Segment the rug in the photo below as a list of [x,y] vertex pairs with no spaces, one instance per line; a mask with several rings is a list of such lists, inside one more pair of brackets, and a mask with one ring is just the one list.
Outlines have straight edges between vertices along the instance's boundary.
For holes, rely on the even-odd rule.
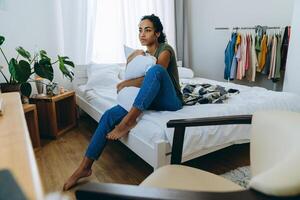
[[251,178],[250,167],[251,166],[243,166],[245,167],[240,167],[236,169],[232,170],[221,175],[223,177],[241,186],[242,187],[247,188],[248,185]]

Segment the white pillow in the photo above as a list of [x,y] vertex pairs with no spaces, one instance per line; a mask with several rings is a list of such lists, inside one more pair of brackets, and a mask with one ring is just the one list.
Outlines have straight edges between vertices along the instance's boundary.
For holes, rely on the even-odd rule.
[[117,103],[123,108],[129,112],[133,104],[138,93],[140,89],[141,88],[133,87],[126,87],[119,91],[117,98]]
[[[119,78],[121,79],[125,79],[125,80],[137,78],[144,76],[148,69],[152,66],[156,64],[156,58],[152,56],[148,55],[144,56],[143,55],[139,55],[134,58],[128,64],[126,68],[126,70],[121,70],[119,74]],[[117,96],[117,101],[119,105],[129,112],[140,89],[141,88],[133,87],[126,87],[119,91],[119,92]],[[128,53],[127,56],[128,57],[131,53]],[[126,51],[125,51],[125,55],[126,55]],[[124,51],[125,47],[124,45]]]
[[90,77],[93,72],[94,71],[98,69],[107,67],[109,65],[107,64],[92,63],[89,63],[86,68],[87,72],[87,77]]
[[[144,76],[148,69],[154,65],[156,64],[156,58],[152,56],[148,55],[147,56],[139,55],[129,62],[126,69],[124,73],[124,78],[125,80],[137,78]],[[118,104],[126,110],[129,111],[131,108],[138,93],[140,89],[141,88],[133,87],[125,87],[118,93],[117,100]]]
[[86,90],[97,88],[110,87],[115,88],[119,81],[118,75],[120,70],[120,66],[116,64],[92,64],[87,67],[87,71],[88,79],[86,86]]
[[152,66],[156,64],[156,58],[152,56],[149,55],[149,56],[138,55],[128,63],[125,72],[124,79],[127,80],[137,78],[144,76],[148,69]]
[[182,67],[178,67],[178,70],[179,78],[185,79],[189,79],[194,77],[194,73],[193,70],[192,70],[188,68]]
[[119,72],[118,77],[120,80],[124,80],[125,78],[125,67],[121,67]]
[[124,53],[126,60],[128,58],[130,54],[131,54],[136,50],[132,48],[125,45],[124,46]]

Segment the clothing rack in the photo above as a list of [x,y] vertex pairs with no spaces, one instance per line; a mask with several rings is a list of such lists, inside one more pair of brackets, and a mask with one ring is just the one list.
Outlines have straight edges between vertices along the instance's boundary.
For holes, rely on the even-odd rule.
[[[268,32],[266,31],[269,30],[276,30],[274,33],[275,36],[275,32],[279,33],[278,31],[282,32],[283,27],[281,26],[265,26],[261,25],[257,24],[259,25],[249,26],[242,26],[222,27],[214,27],[215,30],[226,30],[238,33],[240,29],[241,30],[254,30],[257,35],[255,35],[255,51],[257,45],[256,41],[256,37],[261,37]],[[224,77],[227,82],[230,82],[232,78],[232,74],[228,74],[228,69],[232,70],[231,69],[231,65],[232,66],[237,69],[239,60],[238,62],[237,60],[235,65],[233,65],[234,60],[231,56],[229,60],[232,60],[232,63],[228,62],[225,61],[225,66],[226,76],[224,71]],[[273,88],[272,88],[275,92],[279,87],[278,82],[273,81]],[[242,80],[244,77],[241,78],[241,74],[240,73],[238,78],[233,78],[233,80]],[[276,67],[281,67],[281,60],[279,65],[273,63],[274,65],[272,65],[274,69],[275,65],[278,66]],[[272,78],[276,78],[278,79],[281,77],[275,77],[275,70],[274,71],[272,77]],[[279,48],[283,48],[281,46],[275,45]],[[251,82],[254,81],[252,76],[251,81]],[[236,49],[233,58],[234,56],[237,51]],[[271,63],[269,58],[269,65]],[[279,43],[282,43],[281,39]],[[268,72],[263,72],[266,73],[271,74]],[[227,50],[228,45],[225,49]],[[277,60],[276,58],[276,62],[278,62]],[[259,61],[257,58],[256,61],[257,59],[259,63]],[[265,59],[267,59],[266,56]],[[266,63],[262,64],[265,65],[265,64]],[[229,72],[232,73],[232,72],[233,71]],[[231,51],[233,50],[228,50]],[[258,59],[258,54],[257,57]],[[233,72],[236,73],[238,72]]]
[[261,27],[267,29],[281,29],[281,27],[277,27],[261,26],[256,26],[252,27],[231,27],[233,28],[225,27],[215,27],[215,30],[240,30],[238,29],[245,30],[249,30],[254,29],[254,30],[258,28],[259,27]]

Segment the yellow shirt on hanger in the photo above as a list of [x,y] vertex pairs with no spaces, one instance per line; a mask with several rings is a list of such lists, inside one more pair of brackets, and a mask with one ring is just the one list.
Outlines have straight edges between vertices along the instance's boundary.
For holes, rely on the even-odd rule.
[[260,56],[259,59],[259,63],[257,69],[258,72],[261,72],[262,71],[264,67],[266,62],[267,50],[268,50],[267,47],[267,37],[268,36],[264,35],[261,42],[261,51],[259,55]]
[[239,32],[237,35],[235,47],[235,52],[237,52],[238,48],[238,47],[241,43],[241,35]]

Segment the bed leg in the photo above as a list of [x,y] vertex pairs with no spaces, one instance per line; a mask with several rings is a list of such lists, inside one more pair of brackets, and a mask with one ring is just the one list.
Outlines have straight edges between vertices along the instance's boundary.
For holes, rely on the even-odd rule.
[[153,166],[154,170],[158,169],[158,168],[168,164],[167,159],[168,161],[166,154],[167,149],[167,145],[166,141],[160,140],[161,141],[157,141],[154,146],[154,164]]

